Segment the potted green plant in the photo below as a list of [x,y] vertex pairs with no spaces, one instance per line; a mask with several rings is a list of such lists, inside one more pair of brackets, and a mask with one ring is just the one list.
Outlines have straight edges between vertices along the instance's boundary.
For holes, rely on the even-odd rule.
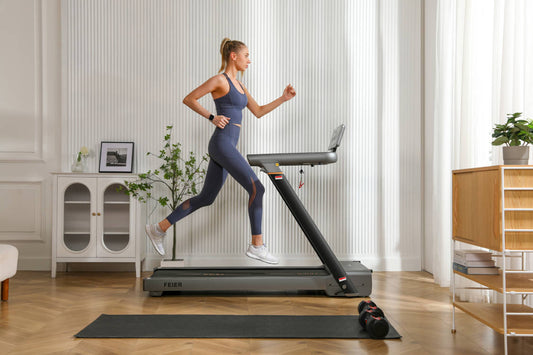
[[533,121],[528,119],[522,119],[521,117],[522,113],[518,112],[511,114],[507,114],[507,122],[503,124],[495,124],[492,136],[494,138],[492,145],[498,146],[505,144],[503,148],[503,156],[504,164],[509,165],[527,165],[529,161],[529,144],[533,144]]
[[[197,188],[198,184],[202,183],[205,176],[205,170],[201,167],[208,159],[208,155],[203,155],[198,163],[194,153],[190,152],[188,160],[182,159],[182,151],[180,143],[172,143],[172,130],[173,126],[166,126],[167,133],[164,138],[164,147],[156,154],[149,152],[146,154],[156,157],[162,161],[160,167],[154,171],[149,170],[145,173],[139,175],[139,179],[131,182],[127,181],[123,183],[127,186],[122,188],[125,193],[134,197],[141,202],[145,203],[149,200],[155,200],[160,206],[168,208],[171,211],[175,210],[183,200],[189,196],[197,194]],[[173,230],[172,260],[176,260],[176,229],[174,225]],[[154,188],[158,185],[162,187],[164,192],[162,196],[154,196]]]

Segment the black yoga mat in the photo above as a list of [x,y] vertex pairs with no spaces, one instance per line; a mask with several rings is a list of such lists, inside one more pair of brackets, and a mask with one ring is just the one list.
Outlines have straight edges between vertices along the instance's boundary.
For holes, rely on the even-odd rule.
[[[332,338],[347,339],[370,338],[367,332],[363,330],[358,321],[358,316],[297,316],[275,315],[109,315],[103,314],[75,336],[79,338]],[[401,337],[395,329],[391,326],[386,339],[397,339]]]

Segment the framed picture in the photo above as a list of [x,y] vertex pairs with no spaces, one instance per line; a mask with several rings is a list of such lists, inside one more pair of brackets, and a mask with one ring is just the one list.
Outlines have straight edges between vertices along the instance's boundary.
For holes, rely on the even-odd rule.
[[115,173],[119,172],[126,173],[132,173],[132,168],[133,160],[134,146],[134,142],[101,142],[100,157],[99,172],[104,173]]

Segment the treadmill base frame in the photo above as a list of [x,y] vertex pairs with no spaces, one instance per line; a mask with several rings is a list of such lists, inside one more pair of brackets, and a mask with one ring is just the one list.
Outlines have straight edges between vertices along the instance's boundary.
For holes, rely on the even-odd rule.
[[355,294],[347,294],[341,290],[338,283],[324,266],[310,267],[273,267],[251,268],[247,267],[193,268],[188,267],[180,268],[156,268],[151,276],[143,280],[143,291],[149,291],[150,296],[160,296],[166,291],[199,292],[284,292],[323,291],[327,296],[348,297],[366,297],[371,294],[372,286],[372,271],[357,261],[340,261],[348,277],[359,292]]

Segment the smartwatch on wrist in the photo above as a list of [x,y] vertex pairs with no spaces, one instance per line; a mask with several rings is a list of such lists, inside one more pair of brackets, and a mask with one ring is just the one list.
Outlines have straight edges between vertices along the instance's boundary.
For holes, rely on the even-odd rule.
[[208,119],[211,121],[213,121],[213,120],[215,116],[212,114],[211,113]]

